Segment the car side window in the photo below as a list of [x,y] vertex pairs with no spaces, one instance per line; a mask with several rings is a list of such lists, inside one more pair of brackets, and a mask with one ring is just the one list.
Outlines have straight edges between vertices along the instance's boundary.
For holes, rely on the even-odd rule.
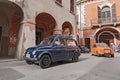
[[61,38],[57,38],[55,42],[55,45],[65,45],[65,43],[63,39]]
[[60,38],[60,41],[61,45],[65,45],[64,39]]
[[76,46],[76,42],[74,40],[70,39],[69,38],[66,42],[67,46]]

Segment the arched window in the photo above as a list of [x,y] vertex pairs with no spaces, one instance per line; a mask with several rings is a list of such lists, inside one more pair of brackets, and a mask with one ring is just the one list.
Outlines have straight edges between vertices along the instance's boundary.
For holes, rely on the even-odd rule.
[[102,21],[106,22],[110,22],[111,20],[111,16],[110,7],[106,6],[105,5],[102,9],[101,14]]
[[98,6],[98,23],[104,23],[115,22],[117,20],[116,17],[116,5],[114,4],[110,4],[112,5],[108,4],[106,5]]

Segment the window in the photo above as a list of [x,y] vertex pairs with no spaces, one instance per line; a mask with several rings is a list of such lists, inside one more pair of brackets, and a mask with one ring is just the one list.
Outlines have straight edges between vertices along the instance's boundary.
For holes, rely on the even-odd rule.
[[111,7],[108,5],[106,5],[101,8],[98,6],[98,23],[104,23],[115,22],[117,20],[116,17],[116,5],[114,4],[113,3]]
[[70,10],[73,14],[74,12],[74,0],[70,0]]
[[79,15],[76,15],[76,24],[79,25]]
[[43,40],[44,34],[44,29],[40,28],[37,28],[36,26],[36,45],[37,45]]
[[61,4],[62,4],[62,0],[56,0],[56,2],[60,3]]
[[69,39],[66,41],[67,45],[68,46],[77,46],[75,41],[71,39]]
[[56,0],[55,2],[62,7],[62,0]]
[[111,20],[111,18],[110,7],[106,6],[102,8],[102,14],[101,12],[102,21],[106,22],[110,22]]
[[65,45],[64,40],[61,38],[57,38],[55,42],[55,45],[59,45],[57,46],[61,45]]

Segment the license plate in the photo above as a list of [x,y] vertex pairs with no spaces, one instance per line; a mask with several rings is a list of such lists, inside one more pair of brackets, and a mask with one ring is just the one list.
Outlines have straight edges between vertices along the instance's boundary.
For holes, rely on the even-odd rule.
[[105,50],[105,53],[110,53],[110,51],[109,50]]
[[30,58],[30,54],[26,54],[26,57]]

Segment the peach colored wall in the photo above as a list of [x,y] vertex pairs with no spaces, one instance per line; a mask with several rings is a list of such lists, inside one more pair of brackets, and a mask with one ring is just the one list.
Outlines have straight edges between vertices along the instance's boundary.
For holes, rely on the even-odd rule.
[[21,54],[19,56],[20,58],[18,59],[22,59],[23,52],[24,52],[26,48],[27,50],[27,48],[35,46],[35,24],[31,22],[26,22],[24,26],[23,32],[23,36],[22,45]]
[[116,5],[116,15],[119,16],[120,16],[120,0],[115,0],[111,0],[114,2],[115,1]]
[[[90,26],[91,24],[91,19],[98,19],[98,11],[97,6],[101,5],[102,3],[103,2],[99,2],[95,3],[89,4],[85,6],[85,22],[87,26]],[[120,16],[120,0],[107,0],[111,3],[115,3],[116,5],[116,16]]]
[[85,22],[87,26],[91,26],[91,19],[97,19],[98,17],[98,13],[97,6],[101,3],[92,3],[94,4],[90,4],[86,5],[85,10]]
[[92,37],[95,32],[95,30],[87,29],[85,30],[84,30],[83,34],[85,39],[86,38]]
[[[91,19],[98,19],[98,11],[97,7],[103,3],[101,2],[96,2],[98,3],[87,4],[85,7],[85,22],[87,26],[87,27],[91,27]],[[93,35],[95,31],[96,30],[91,29],[88,29],[84,30],[84,38],[89,38],[90,37],[91,39],[91,47],[94,42],[95,44],[95,40],[91,38],[90,36]],[[120,16],[120,0],[107,0],[111,3],[115,3],[116,5],[116,15],[117,17]],[[119,43],[120,45],[120,40],[117,39],[116,42],[116,44],[117,42],[116,49]],[[116,28],[120,29],[120,26],[118,25],[117,24]]]
[[24,27],[24,38],[23,42],[24,40],[23,44],[25,49],[27,49],[29,47],[35,46],[35,24],[30,22],[26,22],[26,23]]

